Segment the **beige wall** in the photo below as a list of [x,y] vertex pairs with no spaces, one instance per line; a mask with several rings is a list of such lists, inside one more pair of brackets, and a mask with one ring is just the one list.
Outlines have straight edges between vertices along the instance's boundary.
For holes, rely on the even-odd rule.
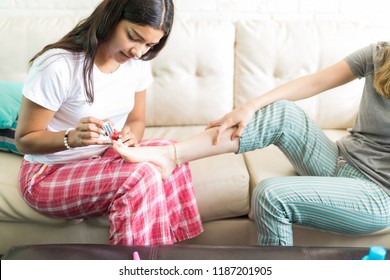
[[[294,19],[313,20],[352,21],[374,25],[390,26],[390,17],[387,16],[390,6],[389,0],[317,0],[174,0],[177,10],[176,17],[186,18],[195,16],[198,17],[216,17],[237,19],[242,18],[271,19]],[[101,0],[0,0],[0,16],[5,15],[51,15],[85,15],[90,13]]]

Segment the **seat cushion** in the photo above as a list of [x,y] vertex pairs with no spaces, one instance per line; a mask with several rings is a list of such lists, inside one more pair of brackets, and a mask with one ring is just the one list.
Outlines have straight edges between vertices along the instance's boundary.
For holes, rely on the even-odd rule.
[[0,221],[15,222],[33,222],[49,224],[58,224],[79,222],[81,220],[74,220],[70,221],[59,219],[55,219],[44,216],[40,214],[28,206],[22,198],[18,185],[18,174],[20,165],[22,160],[22,156],[4,152],[0,152],[0,194]]

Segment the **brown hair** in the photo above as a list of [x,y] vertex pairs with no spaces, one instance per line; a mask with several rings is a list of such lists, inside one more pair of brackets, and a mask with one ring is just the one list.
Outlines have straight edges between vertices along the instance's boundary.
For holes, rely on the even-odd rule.
[[92,80],[94,60],[99,46],[106,42],[110,37],[117,25],[122,19],[143,26],[147,25],[157,29],[161,29],[164,33],[158,44],[154,45],[150,50],[143,55],[140,59],[145,60],[152,60],[162,50],[165,45],[172,28],[174,13],[174,6],[172,0],[103,0],[89,17],[78,23],[75,28],[58,41],[46,46],[31,59],[29,63],[33,63],[35,59],[48,50],[55,48],[59,48],[76,53],[85,53],[85,59],[83,69],[84,84],[87,98],[91,104],[94,100],[94,92]]
[[390,46],[388,45],[383,45],[383,47],[380,51],[378,57],[377,56],[378,64],[381,66],[376,70],[375,77],[373,83],[374,89],[380,94],[386,98],[390,98]]

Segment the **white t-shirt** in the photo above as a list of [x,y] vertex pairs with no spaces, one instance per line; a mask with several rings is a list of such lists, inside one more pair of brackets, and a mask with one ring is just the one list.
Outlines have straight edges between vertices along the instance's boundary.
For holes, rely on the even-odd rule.
[[[94,102],[91,104],[87,102],[82,74],[84,58],[84,54],[76,54],[60,49],[51,49],[36,59],[31,67],[23,89],[23,94],[26,98],[43,107],[56,112],[46,130],[56,132],[75,127],[81,118],[91,116],[101,119],[109,119],[114,123],[114,127],[119,131],[123,128],[128,115],[133,110],[135,93],[146,89],[152,80],[149,62],[134,59],[121,65],[114,73],[108,74],[102,73],[95,65],[93,71],[94,93]],[[74,150],[67,150],[55,153],[38,155],[25,154],[25,159],[31,162],[35,162],[52,164],[59,163],[67,163],[101,155],[109,147],[102,145],[94,145],[85,147],[80,147]]]

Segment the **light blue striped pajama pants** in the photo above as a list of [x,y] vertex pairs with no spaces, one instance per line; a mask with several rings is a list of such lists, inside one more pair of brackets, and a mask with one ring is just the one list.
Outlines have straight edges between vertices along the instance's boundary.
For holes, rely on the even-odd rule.
[[278,101],[258,111],[254,116],[240,138],[240,147],[238,153],[260,149],[272,144],[276,145],[288,158],[300,176],[267,178],[259,183],[253,193],[252,200],[252,205],[259,234],[258,245],[280,246],[293,246],[292,223],[327,231],[349,234],[364,234],[380,230],[390,225],[390,196],[380,187],[355,168],[339,157],[338,148],[305,113],[301,108],[288,101]]

